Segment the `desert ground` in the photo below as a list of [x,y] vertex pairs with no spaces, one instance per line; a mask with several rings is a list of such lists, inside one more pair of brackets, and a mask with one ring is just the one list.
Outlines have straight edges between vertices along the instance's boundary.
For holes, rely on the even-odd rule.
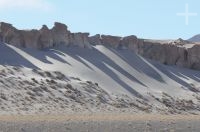
[[199,132],[200,128],[200,115],[163,115],[141,114],[107,114],[82,114],[60,115],[44,115],[38,116],[40,115],[32,116],[34,115],[24,116],[0,116],[0,127],[2,132],[112,132],[110,131],[119,132],[176,132]]

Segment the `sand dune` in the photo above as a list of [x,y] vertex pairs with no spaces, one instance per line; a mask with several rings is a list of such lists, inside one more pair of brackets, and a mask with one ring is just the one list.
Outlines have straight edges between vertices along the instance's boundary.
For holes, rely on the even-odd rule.
[[[34,78],[39,82],[48,78],[36,74],[32,69],[36,69],[40,71],[46,71],[53,72],[57,71],[65,75],[67,80],[62,81],[63,85],[70,84],[78,90],[82,92],[80,93],[91,100],[93,96],[97,97],[97,93],[87,92],[88,95],[85,94],[84,84],[91,82],[92,84],[96,84],[97,89],[104,90],[107,96],[105,109],[116,110],[109,107],[122,107],[128,109],[129,112],[140,111],[147,112],[165,112],[176,113],[183,112],[198,113],[199,109],[199,102],[200,94],[199,96],[200,84],[200,72],[173,66],[167,66],[144,58],[128,50],[122,50],[112,49],[99,45],[93,47],[93,49],[87,49],[75,47],[68,47],[62,46],[51,49],[42,50],[40,51],[32,49],[21,49],[10,45],[2,44],[0,46],[0,55],[3,56],[0,60],[0,64],[3,65],[2,70],[7,68],[12,70],[13,67],[21,67],[20,70],[23,74],[19,74],[18,71],[14,70],[16,79],[18,75],[25,81],[28,77],[30,82]],[[88,102],[84,102],[89,109],[93,111],[92,105],[88,107]],[[122,106],[123,102],[129,104],[128,107]],[[88,91],[92,91],[92,87],[88,86]],[[59,98],[65,98],[64,96],[57,94]],[[61,82],[58,78],[55,82]],[[44,85],[50,87],[49,83]],[[58,89],[62,86],[58,85]],[[117,104],[121,101],[121,105]],[[8,74],[8,77],[13,76]],[[132,109],[136,107],[137,110]],[[143,106],[149,106],[147,108]],[[76,80],[77,77],[79,81]]]

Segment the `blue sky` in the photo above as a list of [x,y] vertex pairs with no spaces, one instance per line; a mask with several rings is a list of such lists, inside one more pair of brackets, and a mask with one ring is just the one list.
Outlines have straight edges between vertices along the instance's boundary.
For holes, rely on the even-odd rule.
[[[200,6],[200,1],[196,0],[128,0],[0,0],[0,21],[11,23],[19,29],[36,28],[40,29],[41,25],[45,24],[51,28],[55,21],[61,22],[66,24],[72,32],[88,32],[92,35],[99,33],[102,34],[118,35],[119,36],[136,35],[141,38],[164,39],[175,39],[180,37],[184,39],[188,39],[194,35],[200,33],[200,11],[199,4]],[[182,16],[178,16],[175,14],[185,12],[185,6],[186,2],[189,6],[189,11],[191,12],[198,13],[198,15],[189,17],[189,25],[185,25],[185,18]]]

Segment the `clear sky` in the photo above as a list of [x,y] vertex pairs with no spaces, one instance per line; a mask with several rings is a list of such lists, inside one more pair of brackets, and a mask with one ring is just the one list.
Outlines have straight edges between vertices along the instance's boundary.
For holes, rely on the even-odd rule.
[[[98,34],[96,33],[104,34],[124,36],[129,35],[136,35],[141,38],[164,39],[175,39],[180,37],[184,39],[187,39],[195,35],[200,33],[200,0],[0,0],[0,21],[11,23],[15,26],[20,29],[35,28],[40,28],[44,23],[51,28],[55,21],[61,22],[66,24],[72,32],[90,32],[91,35]],[[187,26],[185,22],[185,17],[181,16],[177,16],[177,13],[185,12],[186,8],[184,7],[188,4],[190,13],[197,13],[197,16],[193,16],[189,17],[189,23]]]

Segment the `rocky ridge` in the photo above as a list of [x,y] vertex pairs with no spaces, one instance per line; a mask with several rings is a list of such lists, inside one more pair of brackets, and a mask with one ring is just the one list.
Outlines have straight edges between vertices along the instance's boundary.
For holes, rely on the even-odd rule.
[[140,39],[133,35],[124,37],[107,35],[102,35],[98,34],[93,36],[89,36],[89,33],[71,33],[66,25],[61,23],[55,22],[54,27],[50,30],[45,24],[41,29],[37,30],[19,30],[14,27],[10,24],[2,22],[0,24],[0,42],[1,42],[13,45],[17,47],[28,48],[42,49],[49,48],[60,45],[74,46],[84,48],[92,48],[93,45],[104,45],[108,47],[116,48],[121,49],[128,49],[144,57],[161,62],[161,63],[169,65],[176,65],[182,67],[200,70],[200,44],[194,43],[180,39],[176,40],[165,40],[167,41],[162,40],[158,41],[156,40],[152,40]]
[[200,34],[198,34],[194,36],[189,39],[188,40],[188,41],[195,42],[199,43],[200,41]]

